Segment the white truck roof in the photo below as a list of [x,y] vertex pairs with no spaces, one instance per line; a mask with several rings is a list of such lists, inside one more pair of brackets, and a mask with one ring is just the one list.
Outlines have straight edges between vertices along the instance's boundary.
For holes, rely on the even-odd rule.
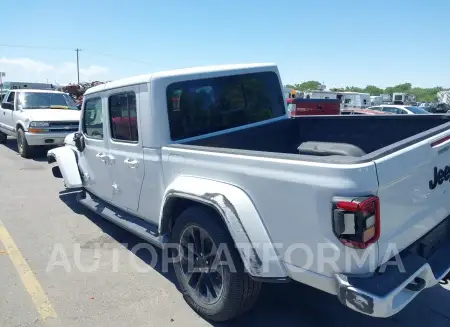
[[25,88],[21,89],[11,89],[7,91],[12,91],[17,92],[24,91],[32,93],[64,93],[62,94],[66,93],[64,92],[48,89],[32,89]]
[[269,69],[278,70],[277,65],[273,63],[253,63],[249,64],[235,64],[225,65],[203,66],[181,69],[164,71],[148,74],[140,75],[108,82],[107,83],[95,86],[86,90],[85,95],[87,95],[111,89],[122,87],[150,82],[152,80],[156,79],[199,74],[206,75],[226,72],[235,73],[239,71],[244,71],[249,70],[253,71],[258,70],[262,70],[266,71]]

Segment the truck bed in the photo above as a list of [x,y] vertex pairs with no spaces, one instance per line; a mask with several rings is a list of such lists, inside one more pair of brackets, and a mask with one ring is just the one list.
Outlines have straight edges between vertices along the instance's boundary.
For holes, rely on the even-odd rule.
[[301,155],[301,160],[336,162],[363,162],[372,160],[396,151],[450,128],[450,115],[381,115],[377,116],[306,116],[290,119],[282,119],[254,126],[221,133],[215,135],[192,139],[185,142],[181,146],[197,146],[208,147],[208,151],[235,152],[242,152],[255,151],[272,152],[271,156],[287,158],[299,158],[298,146],[304,142],[311,141],[345,143],[355,145],[364,151],[366,155],[359,157],[331,156],[322,157],[307,155]]

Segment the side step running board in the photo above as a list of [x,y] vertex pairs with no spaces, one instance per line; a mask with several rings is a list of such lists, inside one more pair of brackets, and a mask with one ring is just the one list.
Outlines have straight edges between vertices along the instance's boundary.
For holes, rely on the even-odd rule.
[[164,237],[159,235],[157,226],[142,219],[125,212],[99,199],[93,195],[85,191],[81,191],[77,196],[77,201],[104,218],[134,234],[151,243],[159,247],[163,247],[164,241]]

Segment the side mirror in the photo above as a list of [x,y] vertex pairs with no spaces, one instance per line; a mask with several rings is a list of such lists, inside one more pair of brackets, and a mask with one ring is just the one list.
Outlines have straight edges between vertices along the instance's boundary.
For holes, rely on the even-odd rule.
[[74,141],[75,145],[78,150],[78,151],[82,152],[84,150],[85,146],[84,139],[82,133],[78,132],[77,131],[74,135]]
[[14,105],[13,103],[5,102],[1,104],[1,106],[3,109],[12,110],[14,109]]

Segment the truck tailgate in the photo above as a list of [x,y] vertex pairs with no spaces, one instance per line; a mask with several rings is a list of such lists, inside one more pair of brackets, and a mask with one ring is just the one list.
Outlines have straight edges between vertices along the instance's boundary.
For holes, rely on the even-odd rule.
[[379,159],[375,160],[379,183],[378,195],[380,199],[380,205],[381,233],[378,244],[379,248],[379,263],[382,264],[396,253],[392,251],[401,251],[423,236],[450,214],[450,130],[430,137],[410,146]]

